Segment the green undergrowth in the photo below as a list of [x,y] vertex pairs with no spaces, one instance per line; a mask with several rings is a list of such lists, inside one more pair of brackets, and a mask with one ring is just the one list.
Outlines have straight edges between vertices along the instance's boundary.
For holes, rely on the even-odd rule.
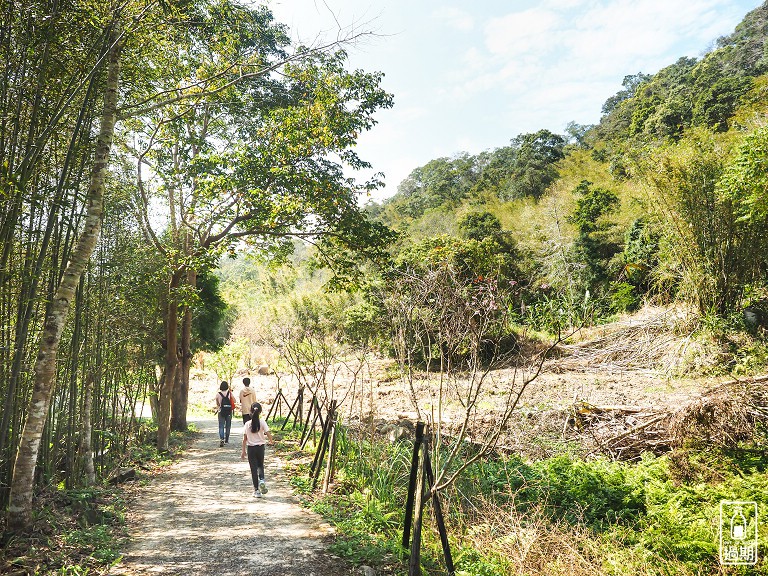
[[169,443],[170,452],[159,452],[155,446],[156,430],[151,423],[143,423],[138,442],[126,448],[127,458],[121,468],[131,468],[136,471],[135,481],[122,484],[110,483],[107,478],[95,486],[80,488],[71,488],[51,483],[35,492],[30,527],[26,532],[10,534],[2,525],[2,545],[0,549],[0,574],[77,576],[101,574],[120,559],[121,541],[125,534],[126,499],[137,482],[142,483],[158,470],[180,457],[197,433],[192,427],[185,433],[172,432]]
[[[402,527],[402,512],[399,505],[405,501],[407,491],[411,449],[405,442],[393,445],[354,441],[342,428],[338,438],[335,474],[334,480],[327,494],[319,495],[322,475],[315,490],[311,487],[310,468],[315,447],[311,441],[305,450],[309,457],[300,460],[296,458],[290,468],[292,485],[311,507],[336,526],[338,536],[330,550],[355,564],[366,564],[374,566],[397,564],[404,558],[400,543]],[[291,447],[298,445],[299,433],[294,433],[295,442]]]
[[[691,451],[657,457],[648,455],[636,463],[615,462],[602,458],[584,460],[568,455],[530,462],[510,455],[470,465],[455,484],[440,495],[458,576],[484,576],[517,574],[685,575],[711,574],[768,575],[768,564],[761,558],[756,566],[726,567],[719,566],[720,501],[725,500],[757,501],[759,519],[768,515],[768,462],[763,452],[747,450],[729,454]],[[333,551],[354,563],[372,565],[386,574],[407,574],[407,552],[400,547],[412,446],[411,442],[389,443],[357,438],[350,432],[340,433],[335,478],[327,494],[311,490],[308,473],[313,445],[309,443],[303,460],[293,445],[293,484],[313,508],[336,526],[338,536]],[[445,574],[445,566],[432,512],[428,505],[421,553],[423,574]],[[759,523],[759,558],[768,550],[768,522]],[[682,481],[677,470],[684,459],[697,471]]]

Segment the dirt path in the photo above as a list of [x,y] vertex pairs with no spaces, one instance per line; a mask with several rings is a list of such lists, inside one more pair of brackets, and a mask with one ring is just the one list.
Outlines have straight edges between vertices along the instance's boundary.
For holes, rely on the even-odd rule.
[[351,567],[325,551],[333,529],[315,514],[301,507],[291,492],[280,460],[269,447],[266,459],[266,477],[270,491],[261,499],[254,498],[248,463],[240,460],[241,438],[240,418],[235,418],[229,445],[219,448],[217,421],[212,419],[195,422],[202,433],[182,458],[139,490],[137,496],[128,507],[129,539],[122,562],[111,570],[110,575],[173,574],[195,576],[219,575],[300,576],[338,576],[354,573]]

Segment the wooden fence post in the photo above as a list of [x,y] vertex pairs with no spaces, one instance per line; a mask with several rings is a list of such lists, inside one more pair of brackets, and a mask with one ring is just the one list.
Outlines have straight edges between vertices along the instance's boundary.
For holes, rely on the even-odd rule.
[[410,534],[413,517],[414,501],[418,470],[419,455],[425,424],[419,420],[416,425],[414,442],[406,503],[402,543],[403,548],[408,548],[410,541]]
[[426,437],[423,443],[424,449],[424,470],[426,474],[428,483],[428,487],[432,495],[432,500],[434,512],[447,569],[447,576],[454,576],[455,572],[454,566],[443,515],[438,493],[433,490],[434,484],[434,475],[429,454],[429,442]]
[[[319,466],[319,462],[321,450],[325,443],[328,432],[327,425],[322,428],[320,439],[315,449],[315,454],[310,469],[310,477],[311,479],[314,475],[315,468]],[[326,425],[328,421],[326,418]]]
[[[268,421],[274,409],[277,418],[282,416],[282,403],[288,404],[287,400],[284,395],[281,388],[279,388],[276,396],[266,416],[265,420]],[[279,411],[279,416],[277,415]]]
[[[303,386],[299,387],[297,397],[293,404],[289,409],[289,413],[286,418],[281,428],[282,431],[286,426],[291,416],[294,416],[294,422],[293,424],[295,427],[297,415],[300,409],[303,402]],[[294,412],[294,408],[297,408],[296,412]]]
[[[313,396],[309,409],[307,413],[307,418],[302,432],[302,436],[300,442],[300,449],[303,450],[308,442],[310,434],[314,432],[316,424],[319,418],[323,428],[324,424],[321,412],[321,408],[316,396]],[[311,426],[308,424],[312,415],[314,411],[314,417]]]
[[331,424],[336,420],[333,416],[336,411],[337,401],[332,401],[329,412],[325,422],[324,433],[320,441],[311,470],[313,479],[312,486],[313,491],[317,486],[321,467],[328,445],[331,429]]
[[422,528],[426,494],[430,493],[447,569],[447,576],[455,576],[455,571],[442,509],[438,493],[434,491],[435,479],[429,452],[429,436],[423,422],[417,422],[406,503],[402,545],[405,549],[409,546],[410,532],[413,525],[413,538],[410,542],[410,551],[408,576],[421,576],[420,559],[421,534]]
[[303,420],[303,415],[304,393],[304,386],[299,387],[299,394],[297,400],[297,407],[296,414],[294,418],[293,426],[295,427],[297,422],[301,424]]
[[419,450],[419,455],[416,468],[417,472],[414,496],[414,503],[413,538],[411,544],[409,561],[408,576],[421,576],[420,555],[422,525],[423,521],[424,501],[424,450]]
[[329,426],[330,432],[328,453],[326,467],[323,484],[323,493],[327,493],[331,481],[332,481],[334,473],[335,458],[337,435],[337,419],[336,410],[334,409],[327,417],[330,422]]

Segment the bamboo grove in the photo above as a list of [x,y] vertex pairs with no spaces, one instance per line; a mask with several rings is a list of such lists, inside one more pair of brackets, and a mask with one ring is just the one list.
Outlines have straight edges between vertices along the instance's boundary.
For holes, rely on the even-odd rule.
[[296,236],[325,247],[323,254],[373,254],[387,234],[383,226],[370,224],[359,212],[356,196],[379,185],[376,180],[360,183],[345,177],[343,167],[369,168],[352,150],[358,134],[373,127],[375,110],[392,105],[391,96],[379,88],[380,74],[346,70],[343,46],[361,35],[342,32],[328,44],[295,47],[267,9],[223,0],[173,2],[165,0],[27,0],[4,2],[0,10],[0,59],[5,63],[0,83],[0,389],[3,406],[0,430],[0,496],[11,530],[27,525],[35,485],[86,485],[106,477],[127,455],[136,436],[142,433],[140,418],[144,402],[151,403],[157,427],[157,449],[167,449],[170,429],[185,429],[191,352],[209,345],[197,326],[216,297],[210,273],[221,256],[246,245],[279,259]]

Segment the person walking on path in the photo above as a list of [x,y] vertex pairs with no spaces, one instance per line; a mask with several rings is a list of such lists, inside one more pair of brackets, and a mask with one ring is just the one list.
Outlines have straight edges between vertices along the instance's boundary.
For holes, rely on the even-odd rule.
[[250,408],[256,401],[256,395],[254,390],[250,386],[250,377],[243,377],[243,383],[244,387],[239,394],[239,400],[241,408],[243,424],[249,421],[251,417],[250,412]]
[[[121,560],[106,572],[109,576],[308,576],[359,576],[358,570],[329,551],[328,547],[336,531],[317,514],[302,506],[291,490],[284,461],[269,445],[269,492],[265,498],[255,501],[247,463],[227,449],[211,450],[218,439],[217,417],[210,413],[193,421],[200,433],[186,450],[156,474],[148,474],[130,490],[136,493],[127,503],[125,531],[128,538],[116,544]],[[243,539],[243,524],[236,520],[244,514],[251,518],[256,513],[260,527],[268,530],[268,538],[259,539],[257,552],[251,545],[232,546]],[[239,446],[239,425],[236,420],[232,443]],[[218,395],[218,386],[214,386],[213,394]],[[207,384],[210,395],[212,381]]]
[[245,460],[247,456],[254,488],[254,497],[259,498],[268,491],[265,481],[264,468],[265,451],[267,439],[271,444],[274,440],[272,434],[265,420],[261,419],[262,408],[260,403],[253,403],[250,411],[251,419],[244,424],[241,460]]
[[232,416],[236,405],[235,400],[229,388],[229,384],[224,380],[220,385],[219,391],[216,397],[216,401],[218,417],[219,433],[220,442],[219,446],[223,447],[225,443],[228,443],[231,429]]

